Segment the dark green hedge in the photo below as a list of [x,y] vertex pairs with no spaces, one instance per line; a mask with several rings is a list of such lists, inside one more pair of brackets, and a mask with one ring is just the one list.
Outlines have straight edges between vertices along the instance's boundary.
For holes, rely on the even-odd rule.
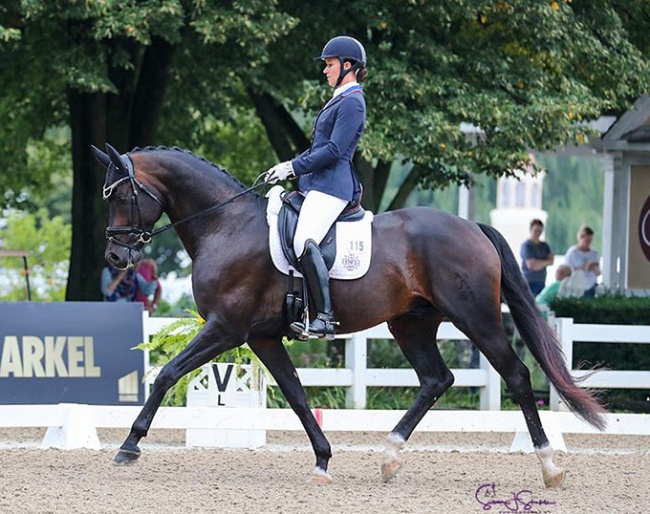
[[650,325],[650,297],[605,296],[597,298],[555,298],[548,307],[554,312],[556,317],[568,317],[573,318],[575,323],[586,323],[632,325]]
[[[564,317],[573,318],[575,323],[609,324],[616,325],[650,325],[650,298],[642,297],[605,296],[598,298],[556,298],[549,306],[554,312],[556,317]],[[610,369],[631,370],[650,370],[650,344],[581,343],[575,343],[574,348],[574,369],[581,363],[588,366],[603,365]],[[626,410],[638,412],[650,412],[649,391],[636,389],[610,390],[603,395],[605,400],[614,410]]]

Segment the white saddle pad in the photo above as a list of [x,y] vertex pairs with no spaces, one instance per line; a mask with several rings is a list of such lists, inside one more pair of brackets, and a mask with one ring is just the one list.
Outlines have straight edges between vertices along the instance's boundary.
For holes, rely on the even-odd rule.
[[[375,215],[369,211],[365,211],[365,215],[361,220],[353,222],[338,222],[336,229],[336,241],[337,253],[334,264],[329,272],[329,276],[334,279],[349,280],[358,279],[366,274],[370,265],[372,249],[372,221]],[[278,216],[282,203],[280,195],[284,190],[281,186],[277,185],[271,188],[266,195],[269,200],[267,210],[267,220],[269,227],[270,254],[275,267],[281,272],[288,275],[291,269],[296,277],[303,276],[290,265],[283,253],[280,243],[280,236],[278,226]]]

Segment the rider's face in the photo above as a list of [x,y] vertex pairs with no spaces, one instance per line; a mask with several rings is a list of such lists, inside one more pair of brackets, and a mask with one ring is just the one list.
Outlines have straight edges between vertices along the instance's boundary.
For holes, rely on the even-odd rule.
[[[335,87],[339,77],[341,64],[339,58],[325,58],[325,66],[322,72],[326,75],[329,86]],[[344,64],[346,70],[352,65],[348,62]]]

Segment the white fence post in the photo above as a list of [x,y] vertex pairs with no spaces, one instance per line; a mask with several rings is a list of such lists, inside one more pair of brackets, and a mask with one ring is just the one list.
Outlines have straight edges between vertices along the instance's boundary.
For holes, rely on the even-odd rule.
[[[571,372],[573,359],[573,327],[574,323],[572,318],[556,318],[554,322],[558,338],[561,344],[567,369]],[[561,401],[556,389],[550,384],[549,408],[553,411],[567,411],[568,409],[565,404]]]
[[485,356],[480,352],[480,369],[487,373],[487,382],[485,386],[480,389],[480,410],[492,410],[497,411],[501,409],[501,377],[490,364]]
[[346,389],[346,407],[354,409],[366,409],[367,393],[366,389],[367,385],[367,346],[368,342],[365,331],[351,335],[353,336],[346,340],[345,357],[346,367],[352,371],[352,385]]
[[[85,404],[61,403],[57,407],[64,410],[63,418],[60,425],[54,426],[50,426],[47,430],[41,445],[42,449],[53,448],[68,450],[73,449],[88,449],[99,450],[101,446],[97,435],[94,417],[90,406]],[[41,406],[33,406],[37,408]]]

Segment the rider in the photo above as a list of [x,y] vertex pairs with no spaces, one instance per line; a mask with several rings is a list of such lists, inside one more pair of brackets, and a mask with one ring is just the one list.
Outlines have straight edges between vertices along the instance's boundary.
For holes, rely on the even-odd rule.
[[[324,72],[330,86],[335,88],[333,96],[320,111],[316,119],[311,147],[293,160],[279,163],[267,171],[267,180],[283,180],[294,175],[299,177],[299,188],[305,195],[298,222],[293,245],[304,277],[317,312],[316,318],[309,323],[309,333],[314,336],[333,338],[336,324],[331,303],[328,272],[319,245],[337,218],[348,205],[358,203],[361,195],[361,187],[351,161],[365,126],[366,110],[361,81],[366,77],[366,52],[361,43],[352,37],[339,36],[330,40],[316,59],[325,62]],[[301,334],[304,330],[304,324],[297,322],[290,325],[293,330]]]

